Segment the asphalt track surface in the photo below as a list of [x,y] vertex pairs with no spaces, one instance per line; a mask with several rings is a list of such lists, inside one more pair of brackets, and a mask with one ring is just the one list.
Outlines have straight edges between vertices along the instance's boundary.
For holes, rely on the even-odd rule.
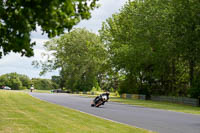
[[200,133],[200,115],[195,115],[175,112],[148,108],[129,105],[112,102],[105,103],[105,105],[98,108],[94,107],[91,107],[90,104],[93,99],[92,98],[88,98],[81,96],[66,94],[56,94],[36,93],[30,93],[32,96],[48,102],[61,105],[70,108],[74,109],[100,117],[108,119],[133,126],[134,126],[161,133]]

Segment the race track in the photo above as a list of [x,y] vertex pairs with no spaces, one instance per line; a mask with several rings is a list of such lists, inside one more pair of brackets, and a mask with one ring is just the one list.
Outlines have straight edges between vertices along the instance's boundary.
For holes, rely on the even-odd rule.
[[200,133],[200,115],[195,115],[175,112],[156,109],[147,108],[129,105],[112,102],[105,103],[105,105],[100,107],[100,108],[91,107],[90,104],[92,100],[91,98],[88,98],[80,96],[67,94],[56,94],[36,93],[28,93],[34,97],[53,103],[57,104],[70,108],[78,110],[101,117],[122,123],[123,123],[145,129],[155,131],[161,133]]

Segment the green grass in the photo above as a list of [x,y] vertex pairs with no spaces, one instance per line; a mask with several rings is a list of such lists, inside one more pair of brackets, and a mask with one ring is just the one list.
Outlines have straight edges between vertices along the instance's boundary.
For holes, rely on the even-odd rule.
[[32,97],[26,93],[22,92],[12,91],[6,91],[0,90],[0,133],[95,133],[150,133],[150,131],[145,130],[113,122],[99,118],[86,114],[70,109],[57,105],[48,103],[37,99]]
[[40,90],[34,89],[33,92],[44,93],[51,93],[51,90]]
[[[33,92],[42,93],[51,93],[51,90],[40,90],[34,89]],[[30,90],[28,89],[24,90],[20,90],[18,91],[26,92],[30,92]]]
[[[110,96],[110,100],[109,101],[117,102],[126,104],[130,104],[131,105],[144,107],[160,109],[171,111],[187,113],[200,115],[200,107],[195,107],[187,105],[173,103],[167,102],[161,102],[148,100],[144,100],[128,99],[120,98],[119,96],[115,96],[114,94]],[[79,95],[93,98],[97,96],[95,95],[89,95],[83,94],[79,94]]]
[[119,102],[121,103],[134,105],[139,106],[147,107],[151,108],[162,109],[171,111],[182,112],[187,113],[196,114],[200,115],[200,107],[195,107],[187,105],[173,103],[165,102],[160,102],[148,100],[141,100],[125,99],[117,97],[111,97],[111,99],[110,100],[115,102]]

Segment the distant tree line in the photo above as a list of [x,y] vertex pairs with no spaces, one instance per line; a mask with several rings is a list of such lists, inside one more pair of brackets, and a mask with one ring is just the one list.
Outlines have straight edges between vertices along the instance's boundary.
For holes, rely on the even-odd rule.
[[94,87],[98,87],[100,83],[98,83],[102,81],[101,79],[105,70],[103,66],[107,66],[106,62],[107,56],[106,50],[101,42],[100,37],[95,34],[90,32],[85,29],[77,29],[65,34],[58,38],[53,39],[48,42],[44,45],[47,51],[51,51],[51,55],[47,55],[48,59],[40,64],[38,62],[34,62],[32,63],[36,66],[41,65],[43,70],[40,74],[43,74],[50,70],[55,69],[60,69],[60,76],[58,77],[54,77],[54,81],[55,79],[59,84],[61,88],[65,88],[70,90],[73,91],[79,90],[80,91],[89,91]]
[[59,84],[57,84],[50,79],[44,79],[38,78],[34,78],[31,80],[33,84],[35,89],[42,90],[49,90],[58,89],[59,88],[58,85]]
[[133,0],[135,1],[130,1],[121,9],[119,13],[115,14],[104,22],[101,30],[99,31],[102,39],[108,50],[110,62],[118,72],[122,72],[125,76],[123,80],[120,81],[120,92],[139,93],[149,95],[161,95],[184,96],[196,97],[200,96],[200,7],[200,1],[196,0],[169,0],[171,1],[163,0]]
[[168,1],[164,0],[135,0],[133,1],[128,1],[120,11],[109,18],[103,23],[98,35],[84,29],[75,29],[57,38],[52,39],[44,45],[47,51],[51,51],[51,54],[45,54],[49,58],[44,62],[33,61],[33,64],[37,67],[41,67],[43,71],[40,73],[43,74],[51,70],[60,69],[60,75],[55,79],[61,88],[66,88],[75,91],[88,91],[95,87],[104,89],[105,90],[119,91],[121,93],[135,93],[144,94],[148,96],[153,95],[187,96],[197,98],[200,94],[200,7],[200,0],[172,0]]
[[31,79],[25,75],[14,73],[5,74],[0,76],[0,86],[9,86],[13,89],[17,90],[30,88],[32,84],[37,89],[48,89],[57,88],[68,89],[72,91],[108,90],[113,91],[118,91],[121,93],[135,93],[144,94],[148,96],[153,95],[187,96],[196,98],[200,96],[200,0],[129,0],[120,11],[109,18],[103,23],[98,35],[85,29],[75,29],[67,33],[63,34],[66,30],[71,30],[73,26],[83,19],[89,19],[91,15],[90,11],[98,7],[97,0],[86,0],[62,1],[53,0],[49,1],[24,1],[20,0],[16,1],[6,0],[0,2],[0,49],[0,58],[12,51],[28,57],[33,56],[33,47],[36,42],[31,42],[30,33],[36,30],[37,26],[40,26],[43,33],[47,33],[48,37],[54,37],[62,34],[62,36],[52,39],[44,45],[45,49],[52,54],[46,54],[47,60],[43,62],[35,61],[32,65],[43,68],[41,74],[57,69],[60,70],[59,76],[53,76],[51,80],[47,79],[38,79],[40,78]]
[[49,90],[56,89],[58,88],[58,84],[50,79],[46,79],[36,78],[30,79],[28,76],[20,74],[14,73],[9,73],[7,74],[1,75],[0,78],[0,87],[2,88],[4,86],[8,86],[13,90],[19,90],[30,89],[31,85],[34,85],[34,88],[40,90]]

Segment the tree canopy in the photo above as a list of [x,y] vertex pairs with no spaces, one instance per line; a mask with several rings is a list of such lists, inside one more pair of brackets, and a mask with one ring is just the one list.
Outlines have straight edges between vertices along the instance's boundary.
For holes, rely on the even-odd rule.
[[30,79],[28,76],[16,73],[7,73],[9,74],[4,74],[0,76],[0,88],[5,87],[3,86],[7,86],[11,87],[12,90],[17,90],[30,89],[31,85],[34,85],[34,88],[40,90],[48,90],[57,89],[59,88],[58,83],[55,82],[55,80],[36,78]]
[[0,49],[1,49],[0,53],[0,57],[7,54],[11,51],[21,53],[22,57],[24,55],[29,57],[33,55],[33,47],[35,44],[35,42],[31,42],[30,36],[31,32],[36,30],[37,26],[40,26],[43,32],[43,33],[47,33],[48,37],[53,37],[62,34],[65,30],[69,30],[82,19],[89,19],[91,16],[90,11],[97,7],[96,0],[1,0],[0,3]]
[[29,77],[28,76],[15,73],[9,73],[7,74],[1,75],[0,78],[0,87],[4,86],[8,86],[12,88],[14,90],[29,89],[31,85],[32,82],[31,81]]
[[114,14],[104,22],[103,21],[102,27],[99,31],[100,37],[83,29],[77,29],[62,36],[57,39],[53,39],[45,44],[46,49],[53,53],[53,59],[50,55],[46,62],[42,62],[43,72],[47,72],[49,69],[60,69],[60,77],[56,78],[62,79],[59,83],[67,88],[74,90],[88,90],[97,83],[101,86],[108,86],[118,90],[121,93],[135,93],[144,94],[148,96],[153,95],[187,96],[197,98],[200,94],[200,42],[200,4],[199,0],[132,0],[134,1],[129,0],[118,13]]
[[121,89],[124,88],[126,92],[130,90],[149,95],[151,94],[170,95],[188,95],[188,89],[196,88],[192,82],[200,82],[199,79],[194,78],[199,74],[200,41],[199,38],[200,32],[199,28],[200,22],[200,12],[199,8],[200,4],[199,0],[181,0],[183,1],[175,0],[168,1],[158,0],[137,0],[133,1],[128,1],[118,14],[115,14],[105,22],[103,24],[100,33],[103,42],[107,45],[110,59],[114,67],[119,71],[124,71],[126,76],[124,83],[122,83]]
[[58,84],[54,83],[52,80],[48,79],[34,78],[32,80],[32,84],[33,84],[35,89],[40,90],[49,90],[58,89]]
[[[44,62],[40,62],[40,66],[41,65],[43,70],[42,74],[50,70],[57,69],[61,70],[60,71],[60,81],[61,79],[60,85],[61,83],[63,88],[64,87],[71,90],[91,90],[93,86],[97,85],[97,79],[99,75],[103,72],[102,67],[102,66],[106,64],[106,51],[103,44],[101,42],[99,36],[93,33],[88,31],[85,29],[75,29],[70,32],[65,34],[58,38],[55,38],[51,40],[44,45],[47,50],[47,51],[51,52],[51,55],[46,56],[48,57],[46,61]],[[38,62],[34,62],[36,66]]]

